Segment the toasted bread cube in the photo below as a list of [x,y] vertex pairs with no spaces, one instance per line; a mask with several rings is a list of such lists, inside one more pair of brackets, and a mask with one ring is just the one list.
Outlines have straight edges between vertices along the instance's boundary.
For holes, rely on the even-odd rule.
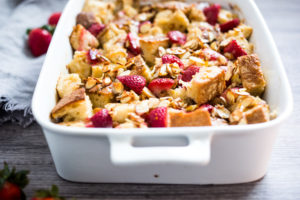
[[132,62],[134,63],[130,74],[133,75],[140,75],[144,77],[148,82],[152,80],[152,76],[150,68],[147,65],[141,55],[139,55],[132,58]]
[[[127,35],[126,31],[123,30],[118,28],[116,24],[112,23],[111,23],[107,25],[107,26],[103,31],[103,32],[98,35],[98,38],[104,49],[110,49],[110,48],[112,45],[120,42],[121,44],[125,40]],[[119,45],[122,46],[122,45],[123,44]],[[105,44],[108,43],[107,45]]]
[[255,55],[245,55],[247,56],[242,56],[237,59],[236,65],[239,69],[240,75],[244,89],[245,87],[249,93],[253,95],[258,96],[262,94],[265,88],[266,84],[266,82],[263,75],[258,57]]
[[84,88],[81,88],[74,91],[69,95],[64,97],[65,98],[60,99],[56,106],[53,109],[51,113],[52,117],[56,120],[63,119],[64,122],[83,120],[93,115],[92,106],[88,96],[85,93],[85,92]]
[[210,115],[208,111],[202,109],[198,109],[192,112],[188,112],[172,109],[168,109],[169,119],[169,126],[172,127],[200,126],[211,126],[212,124]]
[[168,38],[162,35],[159,35],[154,37],[152,36],[143,37],[140,39],[140,43],[143,54],[144,59],[149,63],[152,64],[155,62],[155,58],[158,54],[158,48],[160,47],[164,47],[164,48],[168,47]]
[[103,109],[106,104],[111,103],[114,97],[114,95],[112,91],[105,88],[103,90],[96,92],[92,92],[88,93],[89,96],[91,100],[94,109],[99,107]]
[[111,49],[105,50],[104,55],[112,62],[116,64],[118,64],[125,65],[127,61],[127,53],[126,49],[121,46],[117,45],[113,45]]
[[95,0],[86,0],[83,8],[83,12],[93,12],[98,19],[104,24],[105,24],[113,20],[114,18],[114,14],[115,6],[114,2],[105,1]]
[[202,67],[198,73],[196,73],[190,83],[186,86],[187,90],[186,95],[190,98],[194,100],[198,105],[205,103],[210,100],[221,94],[224,90],[226,86],[225,79],[225,71],[217,67],[213,66],[214,67]]
[[159,27],[164,31],[162,32],[167,33],[172,30],[178,30],[182,32],[184,32],[187,28],[189,24],[189,21],[185,14],[181,10],[177,10],[174,12],[173,12],[170,10],[162,10],[164,11],[160,11],[156,16],[154,20],[154,25]]
[[206,18],[202,10],[197,8],[195,5],[192,5],[190,12],[188,16],[191,22],[192,21],[206,21]]
[[70,73],[75,73],[79,74],[79,75],[81,79],[85,79],[89,76],[91,75],[91,66],[88,62],[87,53],[86,51],[76,51],[74,55],[73,60],[67,65],[67,69],[68,69]]
[[259,105],[255,107],[246,112],[245,113],[245,120],[246,124],[253,124],[266,122],[270,120],[270,115],[268,107],[265,105]]
[[228,11],[230,10],[221,9],[218,15],[218,22],[221,24],[225,23],[231,20],[233,20],[234,16],[233,16],[232,12]]
[[56,88],[58,93],[59,97],[62,98],[69,95],[74,91],[80,88],[81,82],[81,80],[78,74],[72,73],[74,74],[64,74],[60,75],[59,79],[58,80]]
[[135,104],[125,104],[115,103],[112,103],[105,105],[105,108],[109,110],[111,114],[113,121],[115,121],[121,123],[125,122],[125,120],[128,116],[131,113],[135,112]]
[[93,48],[97,48],[99,45],[99,43],[97,39],[88,31],[82,26],[83,25],[78,24],[73,28],[73,32],[71,34],[70,38],[70,42],[74,50],[82,51],[83,50],[87,50]]

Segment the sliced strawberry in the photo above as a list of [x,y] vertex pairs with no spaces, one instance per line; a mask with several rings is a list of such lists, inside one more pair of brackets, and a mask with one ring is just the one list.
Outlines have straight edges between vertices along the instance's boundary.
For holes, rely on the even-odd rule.
[[204,104],[200,106],[200,110],[201,109],[207,110],[210,114],[213,110],[214,108],[212,105],[208,104]]
[[204,14],[206,17],[207,22],[212,25],[215,25],[217,23],[218,19],[218,17],[221,7],[219,4],[213,4],[208,7],[204,8]]
[[169,31],[167,35],[169,39],[172,43],[174,43],[182,45],[186,43],[186,39],[187,39],[185,34],[179,31]]
[[127,75],[123,76],[118,76],[117,79],[123,84],[135,92],[136,93],[140,95],[143,89],[146,84],[146,80],[143,76],[135,75]]
[[90,119],[92,122],[92,123],[94,126],[95,127],[111,128],[112,126],[112,119],[107,109],[101,109],[100,111],[93,115]]
[[240,57],[241,56],[247,55],[247,52],[238,44],[236,40],[232,40],[224,49],[224,53],[230,53],[236,58]]
[[32,54],[36,57],[37,57],[47,52],[49,46],[52,38],[52,36],[49,32],[45,30],[40,28],[37,28],[30,31],[28,39],[28,44]]
[[192,80],[194,74],[195,75],[198,71],[199,73],[200,67],[192,65],[193,66],[188,67],[183,73],[181,79],[182,80],[186,82],[188,82]]
[[148,87],[151,91],[151,92],[157,96],[158,96],[163,92],[167,91],[167,90],[171,89],[175,82],[173,79],[167,78],[159,78],[154,80],[153,80],[149,83]]
[[97,37],[100,32],[105,29],[106,26],[102,24],[96,23],[92,24],[88,29],[88,31],[96,37]]
[[61,16],[61,12],[57,12],[55,13],[54,13],[49,17],[48,22],[49,25],[56,26],[58,23]]
[[147,124],[148,122],[149,127],[167,127],[167,107],[159,107],[150,111],[146,118]]
[[165,64],[169,64],[176,63],[180,66],[179,67],[183,69],[184,68],[184,64],[182,62],[177,56],[168,54],[166,54],[162,56],[162,63]]
[[141,53],[141,51],[138,35],[132,32],[131,32],[129,33],[128,34],[126,40],[128,42],[127,45],[128,43],[128,48],[131,52],[132,53],[135,55],[137,55]]
[[238,19],[234,19],[232,20],[227,22],[220,25],[220,28],[222,32],[226,32],[233,29],[239,25],[240,24],[240,20]]

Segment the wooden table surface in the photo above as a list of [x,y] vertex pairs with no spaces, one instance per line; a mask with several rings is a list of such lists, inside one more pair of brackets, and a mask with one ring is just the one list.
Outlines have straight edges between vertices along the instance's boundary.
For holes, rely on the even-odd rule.
[[207,186],[189,185],[157,185],[135,184],[81,184],[64,181],[56,174],[55,168],[45,139],[39,126],[35,124],[25,129],[8,123],[0,128],[0,163],[6,161],[20,169],[27,169],[31,170],[30,176],[31,182],[25,191],[30,197],[37,188],[49,187],[52,183],[60,186],[61,194],[67,197],[74,197],[78,199],[281,199],[300,199],[300,113],[300,70],[300,4],[299,0],[258,0],[256,1],[270,28],[282,57],[284,63],[293,89],[294,99],[294,112],[292,116],[283,126],[273,152],[268,173],[264,178],[256,182],[246,184],[234,185]]

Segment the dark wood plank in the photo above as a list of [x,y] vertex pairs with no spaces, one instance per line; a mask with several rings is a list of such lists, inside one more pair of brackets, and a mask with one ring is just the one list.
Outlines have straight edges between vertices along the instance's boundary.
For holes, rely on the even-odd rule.
[[299,171],[300,163],[300,114],[296,114],[300,112],[300,61],[299,57],[300,53],[300,29],[297,22],[300,18],[300,5],[298,0],[265,0],[257,2],[270,28],[280,52],[293,88],[294,98],[295,103],[293,116],[286,121],[282,128],[273,152],[269,170],[267,174],[262,180],[252,183],[236,185],[207,186],[189,185],[156,185],[134,184],[83,184],[68,182],[63,180],[56,174],[52,159],[43,135],[39,126],[35,124],[26,129],[10,124],[6,124],[0,128],[0,162],[7,161],[9,164],[14,165],[20,169],[27,169],[31,170],[30,177],[31,181],[29,185],[26,189],[26,192],[30,197],[37,188],[48,187],[52,184],[56,184],[60,187],[62,195],[79,199],[186,199],[300,199],[300,175]]

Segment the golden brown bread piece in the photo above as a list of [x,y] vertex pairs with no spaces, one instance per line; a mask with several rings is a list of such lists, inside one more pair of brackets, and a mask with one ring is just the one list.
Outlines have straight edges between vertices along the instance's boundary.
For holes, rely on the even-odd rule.
[[87,52],[85,51],[76,51],[74,55],[73,59],[67,66],[68,71],[69,69],[69,73],[76,73],[81,77],[79,78],[84,79],[82,80],[89,78],[87,77],[91,75],[91,66],[88,61]]
[[81,82],[80,76],[79,75],[75,73],[70,73],[72,74],[61,74],[58,80],[56,88],[58,93],[59,97],[62,98],[69,95],[74,91],[80,88]]
[[92,106],[88,96],[85,95],[85,88],[81,88],[74,91],[69,95],[64,97],[65,98],[60,99],[56,106],[52,109],[51,115],[55,120],[62,119],[63,119],[64,122],[80,120],[83,120],[87,118],[92,116]]
[[263,105],[259,105],[246,112],[245,113],[245,118],[246,124],[253,124],[266,122],[270,120],[269,110],[268,110],[267,106]]
[[212,124],[209,112],[205,110],[201,109],[198,109],[192,112],[188,112],[171,109],[168,109],[169,119],[169,126],[171,127],[175,127],[194,126],[211,126]]
[[202,67],[199,72],[195,74],[193,78],[186,87],[187,89],[187,93],[186,91],[187,97],[188,97],[192,99],[199,105],[200,105],[207,102],[207,101],[211,100],[222,93],[226,87],[225,78],[225,71],[217,67],[213,66],[214,67]]
[[168,37],[167,37],[163,35],[160,35],[156,36],[149,36],[140,38],[140,44],[143,54],[143,56],[146,62],[152,64],[153,64],[158,53],[158,48],[160,47],[164,47],[165,49],[168,45],[168,41],[169,41]]
[[256,56],[258,55],[251,54],[253,55],[248,55],[239,57],[236,62],[237,67],[239,68],[240,76],[242,81],[243,87],[247,89],[247,90],[250,94],[258,96],[262,94],[265,88],[266,84],[258,57]]

